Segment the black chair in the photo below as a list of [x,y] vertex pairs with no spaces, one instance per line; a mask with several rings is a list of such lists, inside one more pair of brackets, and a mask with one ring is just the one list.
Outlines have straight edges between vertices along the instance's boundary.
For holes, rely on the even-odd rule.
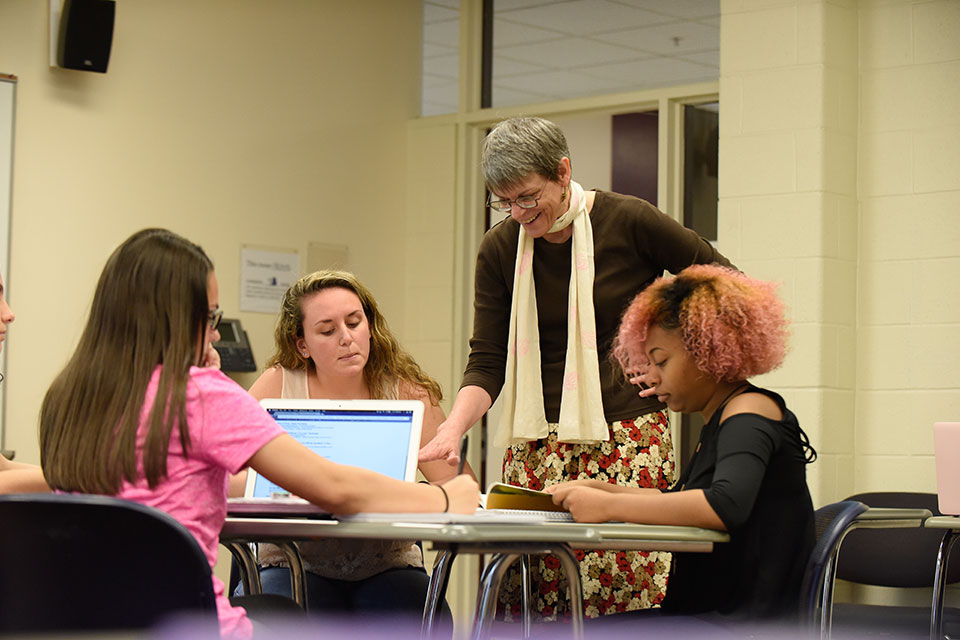
[[[939,544],[944,532],[920,527],[904,528],[859,528],[849,533],[839,553],[836,574],[837,578],[859,584],[899,588],[932,588]],[[854,634],[858,636],[881,636],[903,638],[930,638],[931,606],[888,606],[845,603],[834,603],[833,624],[836,632]],[[940,515],[937,495],[933,493],[877,492],[858,494],[850,498],[864,503],[872,508],[927,509],[934,515]],[[960,632],[960,609],[945,608],[944,629],[953,638]],[[960,582],[960,554],[952,557],[947,572],[947,584]]]
[[822,507],[815,512],[816,542],[808,562],[801,589],[800,615],[802,624],[813,634],[825,637],[829,634],[830,615],[833,595],[833,581],[837,555],[841,544],[856,519],[869,508],[859,501],[850,500],[835,503]]
[[0,632],[63,632],[146,629],[173,614],[194,613],[199,628],[217,630],[216,604],[208,561],[192,534],[167,513],[129,501],[102,496],[76,495],[21,494],[0,496]]

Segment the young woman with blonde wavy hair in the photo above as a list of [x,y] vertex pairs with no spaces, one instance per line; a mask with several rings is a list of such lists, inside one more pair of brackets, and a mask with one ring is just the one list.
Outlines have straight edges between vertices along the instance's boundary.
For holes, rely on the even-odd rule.
[[[425,373],[394,337],[371,292],[351,273],[340,271],[319,271],[302,277],[285,293],[275,331],[275,352],[268,360],[267,369],[249,389],[254,398],[417,399],[425,404],[422,444],[432,439],[445,416],[439,405],[442,395],[439,384]],[[422,614],[428,583],[420,547],[411,541],[320,540],[300,544],[308,574],[308,601],[311,610],[341,612],[403,612],[418,615]],[[269,545],[260,545],[261,577],[265,593],[290,594],[289,571],[280,551]],[[442,460],[419,465],[419,469],[429,482],[442,482],[455,475],[455,470]]]

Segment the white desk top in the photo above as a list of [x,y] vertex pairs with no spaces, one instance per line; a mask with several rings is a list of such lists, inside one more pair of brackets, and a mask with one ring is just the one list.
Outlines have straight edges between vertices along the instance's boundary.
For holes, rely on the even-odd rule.
[[956,516],[935,516],[924,521],[924,528],[941,529],[951,529],[960,530],[960,517]]
[[473,524],[468,522],[440,523],[406,521],[384,522],[345,522],[329,520],[290,518],[228,517],[221,533],[221,539],[260,541],[275,539],[304,540],[319,538],[416,539],[433,542],[435,546],[460,545],[497,547],[517,543],[566,544],[575,549],[598,549],[699,552],[711,552],[715,543],[729,541],[729,535],[723,532],[693,527],[613,523],[587,524],[563,522],[517,523],[485,523]]

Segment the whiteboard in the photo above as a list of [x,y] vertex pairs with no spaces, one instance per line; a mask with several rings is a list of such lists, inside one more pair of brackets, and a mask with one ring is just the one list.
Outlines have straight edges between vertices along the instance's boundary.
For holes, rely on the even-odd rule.
[[[9,267],[12,196],[14,133],[17,77],[0,73],[0,271],[2,275],[5,289],[9,289],[10,276]],[[0,449],[5,445],[5,385],[0,384]],[[0,371],[6,372],[7,351],[5,348],[0,354]]]

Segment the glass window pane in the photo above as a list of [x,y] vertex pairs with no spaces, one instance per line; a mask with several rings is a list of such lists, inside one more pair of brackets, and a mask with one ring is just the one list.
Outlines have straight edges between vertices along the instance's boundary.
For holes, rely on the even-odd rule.
[[420,113],[424,116],[444,114],[457,112],[458,105],[459,41],[459,0],[423,0],[423,9],[422,98]]
[[684,224],[712,242],[717,243],[718,161],[719,103],[697,105],[687,105],[684,110],[684,175],[683,179],[684,201]]
[[561,3],[538,0],[494,0],[493,55],[493,106],[498,107],[717,80],[719,76],[719,40],[720,0],[573,0]]

